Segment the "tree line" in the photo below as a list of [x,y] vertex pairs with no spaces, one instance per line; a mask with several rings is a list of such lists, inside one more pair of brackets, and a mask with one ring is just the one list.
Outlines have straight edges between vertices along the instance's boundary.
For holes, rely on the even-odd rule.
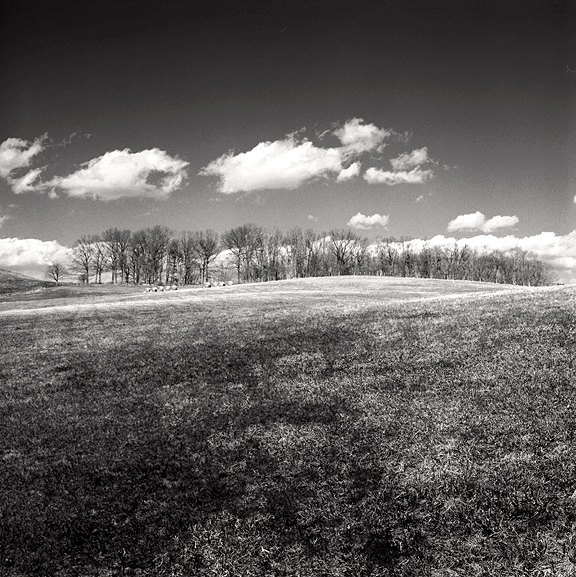
[[[532,253],[516,248],[509,251],[479,251],[459,242],[443,246],[407,239],[384,238],[371,242],[349,229],[336,229],[319,234],[309,229],[295,228],[285,233],[276,228],[268,230],[249,222],[220,234],[212,230],[176,233],[166,227],[159,225],[134,231],[111,228],[99,235],[83,236],[74,243],[68,268],[83,283],[101,283],[103,273],[108,272],[112,283],[153,284],[199,284],[211,282],[260,282],[293,278],[342,275],[376,275],[481,281],[535,286],[549,284],[554,280],[550,268]],[[46,273],[58,283],[67,268],[62,263],[53,263]]]

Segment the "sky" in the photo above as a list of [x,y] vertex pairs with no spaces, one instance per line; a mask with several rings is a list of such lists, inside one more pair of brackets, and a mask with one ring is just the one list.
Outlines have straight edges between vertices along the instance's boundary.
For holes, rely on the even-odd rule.
[[235,2],[119,0],[88,3],[20,0],[4,8],[0,32],[0,267],[30,272],[60,258],[81,235],[98,234],[111,227],[135,230],[161,223],[176,231],[211,229],[221,232],[249,221],[265,228],[311,228],[317,232],[349,227],[369,238],[461,239],[493,249],[519,246],[533,251],[554,266],[561,282],[576,282],[576,11],[569,0],[395,0]]

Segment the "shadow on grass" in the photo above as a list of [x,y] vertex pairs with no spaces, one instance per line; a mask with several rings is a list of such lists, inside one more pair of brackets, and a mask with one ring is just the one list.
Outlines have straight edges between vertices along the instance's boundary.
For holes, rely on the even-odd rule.
[[[316,470],[312,464],[297,473],[289,470],[266,440],[266,430],[275,426],[320,428],[346,444],[345,420],[354,418],[358,412],[339,390],[328,385],[313,395],[296,395],[279,387],[274,374],[275,361],[283,357],[309,352],[319,353],[321,362],[315,378],[328,380],[341,369],[335,363],[346,356],[351,340],[359,335],[337,326],[286,336],[270,335],[255,343],[216,338],[196,344],[176,339],[149,342],[139,347],[132,344],[106,351],[73,353],[54,366],[54,378],[45,387],[45,403],[21,407],[21,414],[1,431],[19,448],[6,462],[1,485],[6,497],[0,522],[4,567],[32,574],[88,572],[98,567],[152,571],[160,556],[167,563],[181,553],[175,548],[175,538],[225,511],[239,519],[258,514],[266,518],[266,532],[285,547],[299,546],[311,556],[324,554],[333,547],[321,533],[322,518],[307,524],[300,520],[303,501],[314,499],[318,471],[337,470],[346,450],[335,443],[333,456],[319,455]],[[363,527],[339,536],[369,564],[390,566],[406,552],[390,541],[389,529]],[[342,483],[357,486],[352,500],[364,499],[360,484],[369,485],[368,478],[382,478],[382,470],[354,468]],[[197,571],[210,564],[200,549],[188,558],[188,570]]]

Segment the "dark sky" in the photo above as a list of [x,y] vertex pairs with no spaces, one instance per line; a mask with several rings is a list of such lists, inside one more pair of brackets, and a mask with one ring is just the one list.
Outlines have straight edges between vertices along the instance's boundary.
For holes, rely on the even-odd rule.
[[[516,217],[517,223],[489,230],[494,235],[534,236],[547,230],[563,236],[576,229],[576,17],[569,0],[489,1],[369,1],[250,2],[120,1],[112,2],[14,2],[4,9],[1,27],[0,142],[11,138],[31,142],[46,134],[40,152],[0,182],[0,236],[72,242],[82,234],[97,233],[113,225],[134,229],[159,223],[177,230],[224,229],[249,221],[267,227],[312,227],[319,231],[344,227],[355,214],[388,216],[387,225],[362,229],[366,235],[429,237],[446,233],[449,221],[480,211],[488,220],[496,216]],[[187,163],[187,178],[164,195],[87,191],[63,179],[109,152],[126,150],[136,153],[155,149]],[[250,185],[262,165],[242,164],[235,155],[252,152],[259,143],[286,143],[291,133],[293,147],[309,141],[316,156],[302,160],[312,175],[293,186],[281,186],[284,163],[266,158],[267,167],[277,171],[280,184]],[[363,119],[363,125],[391,131],[383,149],[373,148],[343,160],[342,169],[360,161],[359,175],[337,183],[335,169],[319,169],[314,162],[329,148],[344,150],[334,132],[353,119]],[[417,169],[431,171],[421,182],[368,182],[365,170],[393,171],[390,160],[426,147],[428,157]],[[44,168],[33,187],[16,194],[14,182],[31,169]],[[235,161],[237,170],[252,171],[233,192],[222,193]],[[201,170],[230,151],[234,151],[220,174],[198,175]],[[449,232],[456,236],[481,234],[489,229],[467,227]]]

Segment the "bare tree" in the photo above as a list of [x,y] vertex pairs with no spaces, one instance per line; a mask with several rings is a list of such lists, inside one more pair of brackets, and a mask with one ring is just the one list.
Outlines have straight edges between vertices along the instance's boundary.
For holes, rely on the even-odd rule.
[[354,255],[360,238],[356,233],[349,229],[340,229],[329,231],[330,242],[329,243],[330,251],[334,258],[336,263],[336,270],[338,275],[350,274],[354,269]]
[[92,236],[92,241],[94,245],[94,256],[93,263],[94,261],[95,282],[101,284],[102,282],[102,273],[107,269],[108,263],[108,253],[105,244],[99,236]]
[[195,271],[198,267],[198,263],[195,248],[194,233],[186,231],[182,233],[178,241],[181,258],[179,274],[179,281],[183,284],[191,284],[196,281]]
[[193,249],[200,266],[200,270],[201,282],[209,282],[209,265],[213,262],[220,252],[219,237],[215,231],[209,229],[209,230],[194,233],[193,240]]
[[236,262],[238,282],[252,280],[253,276],[253,261],[255,254],[262,242],[262,229],[254,224],[250,223],[235,228],[225,232],[222,236],[222,244],[226,249],[230,250]]
[[67,270],[65,266],[58,262],[52,262],[46,269],[45,274],[46,278],[50,279],[55,281],[58,287],[60,280],[63,275],[67,274]]
[[83,236],[79,239],[78,239],[72,248],[71,265],[73,270],[81,276],[83,281],[89,284],[90,275],[93,266],[95,255],[95,247],[91,236]]
[[111,283],[118,283],[118,273],[120,273],[120,280],[127,282],[128,258],[127,253],[131,235],[130,230],[121,230],[115,228],[107,229],[102,235],[102,241],[105,248],[109,268],[112,274]]
[[161,281],[169,244],[172,236],[172,231],[164,226],[157,225],[151,228],[142,229],[133,233],[131,244],[131,261],[132,275],[134,282],[138,283],[142,280],[147,283],[155,283]]

